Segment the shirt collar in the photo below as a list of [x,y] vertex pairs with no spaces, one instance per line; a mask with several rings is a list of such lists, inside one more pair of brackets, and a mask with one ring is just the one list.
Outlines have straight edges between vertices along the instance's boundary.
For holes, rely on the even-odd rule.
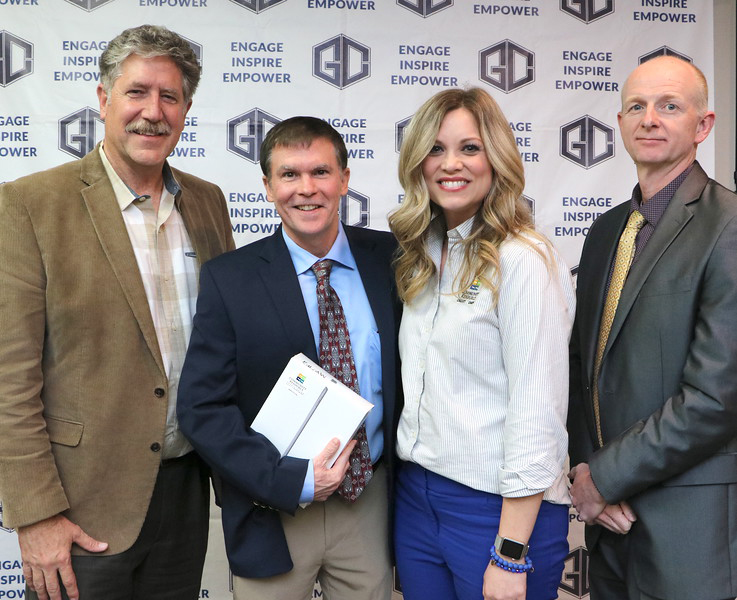
[[356,263],[351,251],[342,223],[339,226],[337,237],[333,245],[324,257],[318,257],[301,247],[289,237],[284,228],[282,226],[282,235],[286,244],[297,274],[300,275],[310,270],[313,264],[317,261],[323,259],[329,259],[349,269],[356,269]]
[[447,231],[447,234],[449,241],[458,241],[467,238],[471,233],[476,216],[475,214],[465,221],[454,228]]
[[[113,188],[118,205],[123,212],[132,202],[142,197],[124,183],[112,166],[104,151],[102,143],[99,145],[99,152],[104,168]],[[175,197],[181,189],[173,174],[168,162],[165,162],[162,173],[165,190]]]
[[630,213],[637,209],[649,223],[654,227],[656,227],[665,210],[680,186],[690,173],[695,163],[691,163],[686,169],[667,184],[651,198],[643,203],[641,188],[638,184],[634,187],[630,204]]

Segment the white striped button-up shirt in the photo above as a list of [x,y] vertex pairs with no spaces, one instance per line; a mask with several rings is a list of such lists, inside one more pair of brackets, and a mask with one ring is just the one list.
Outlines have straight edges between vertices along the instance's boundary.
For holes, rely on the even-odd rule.
[[[561,505],[569,502],[564,466],[567,453],[568,345],[574,313],[575,297],[570,272],[556,253],[551,274],[541,256],[523,240],[509,238],[500,247],[501,278],[497,306],[493,305],[492,291],[478,280],[460,293],[452,293],[464,252],[460,240],[471,232],[472,218],[448,233],[448,256],[441,280],[435,274],[426,288],[404,308],[399,339],[405,400],[398,431],[398,454],[402,460],[415,462],[431,471],[475,489],[510,497],[523,497],[544,491],[544,499]],[[427,249],[439,270],[444,234],[436,221],[431,228]]]

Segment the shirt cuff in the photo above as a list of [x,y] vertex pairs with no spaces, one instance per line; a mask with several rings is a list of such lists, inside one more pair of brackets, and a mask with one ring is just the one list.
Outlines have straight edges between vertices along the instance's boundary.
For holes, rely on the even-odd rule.
[[310,458],[305,478],[299,500],[299,504],[306,503],[311,503],[314,499],[314,469],[313,460]]

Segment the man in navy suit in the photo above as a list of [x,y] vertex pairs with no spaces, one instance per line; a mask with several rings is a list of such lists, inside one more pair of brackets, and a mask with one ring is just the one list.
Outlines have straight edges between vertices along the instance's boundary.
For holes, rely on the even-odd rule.
[[[390,234],[341,225],[338,210],[341,196],[348,192],[347,150],[339,133],[324,121],[313,117],[293,117],[271,128],[261,148],[261,163],[267,195],[281,216],[282,225],[274,234],[204,265],[194,327],[180,386],[178,412],[181,429],[221,480],[220,499],[227,554],[234,576],[234,598],[246,600],[303,600],[310,595],[316,577],[330,600],[388,600],[391,596],[391,572],[389,546],[389,497],[398,410],[396,333],[400,314],[393,290],[392,256],[395,242]],[[249,427],[289,359],[300,351],[318,363],[319,317],[313,264],[322,259],[332,260],[330,282],[341,302],[345,314],[361,395],[375,405],[365,424],[374,475],[354,504],[335,494],[347,469],[352,442],[330,469],[326,464],[339,448],[335,439],[314,460],[281,457],[274,445]]]

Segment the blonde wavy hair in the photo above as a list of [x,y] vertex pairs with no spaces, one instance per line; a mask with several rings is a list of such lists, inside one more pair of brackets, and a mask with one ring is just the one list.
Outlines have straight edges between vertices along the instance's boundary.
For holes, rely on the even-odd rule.
[[492,172],[492,184],[475,218],[470,235],[464,241],[462,268],[453,284],[453,293],[460,293],[477,278],[491,289],[495,302],[498,298],[500,264],[499,249],[502,242],[510,236],[518,237],[538,253],[550,268],[550,245],[546,238],[535,232],[529,207],[522,195],[525,183],[523,165],[509,123],[498,105],[488,93],[478,88],[465,89],[447,89],[433,96],[420,107],[405,130],[399,158],[399,180],[406,193],[401,206],[389,215],[389,225],[398,241],[399,246],[394,262],[398,291],[403,303],[411,302],[428,283],[436,268],[427,251],[426,240],[433,217],[442,218],[442,209],[431,200],[422,171],[422,164],[436,142],[438,131],[446,114],[460,108],[466,109],[474,116]]

